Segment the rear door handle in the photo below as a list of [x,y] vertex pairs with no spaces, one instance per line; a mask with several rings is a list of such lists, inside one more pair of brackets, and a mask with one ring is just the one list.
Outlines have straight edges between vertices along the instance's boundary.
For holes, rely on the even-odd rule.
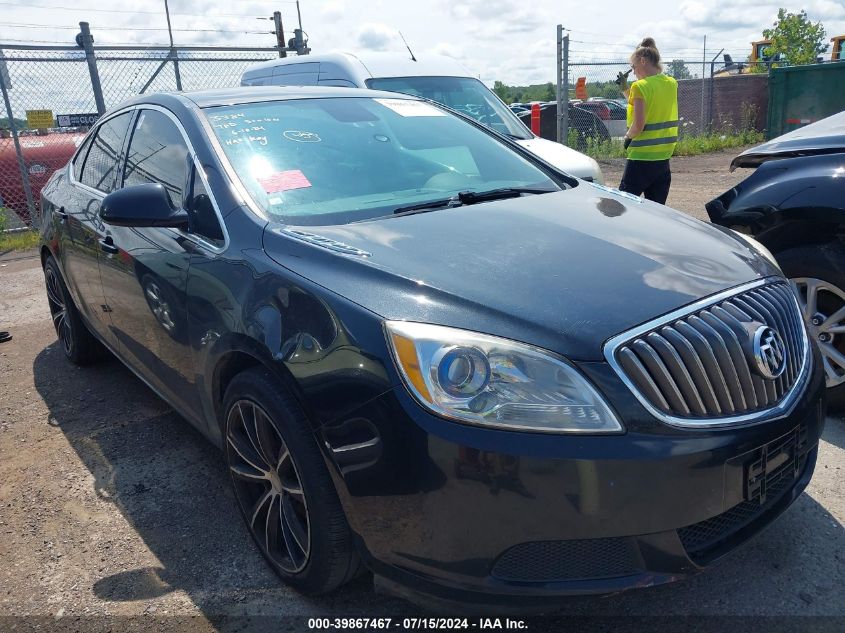
[[59,218],[61,222],[65,222],[67,219],[68,215],[65,211],[65,209],[62,205],[58,210],[54,211]]
[[119,248],[114,245],[113,240],[111,236],[107,236],[98,240],[100,247],[103,251],[111,254],[115,254],[119,253]]

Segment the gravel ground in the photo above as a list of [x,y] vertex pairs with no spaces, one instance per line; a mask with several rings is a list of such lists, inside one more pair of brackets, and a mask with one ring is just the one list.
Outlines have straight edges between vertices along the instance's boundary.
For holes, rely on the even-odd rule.
[[[371,579],[364,577],[330,597],[306,598],[280,584],[261,559],[238,515],[220,454],[114,358],[86,370],[70,366],[64,359],[51,326],[38,259],[6,256],[0,263],[0,326],[13,332],[14,339],[0,347],[0,629],[7,629],[1,616],[48,616],[34,623],[75,622],[81,631],[94,628],[95,621],[74,616],[183,615],[194,619],[143,619],[148,628],[232,629],[226,618],[241,616],[383,616],[420,611],[402,601],[373,593]],[[829,417],[815,476],[808,490],[780,520],[745,547],[701,575],[683,582],[614,596],[570,599],[561,612],[570,615],[845,615],[845,421]],[[732,153],[673,160],[672,205],[702,218],[702,204],[742,178],[742,174],[729,175],[725,169]],[[621,166],[604,165],[608,184],[618,184]]]

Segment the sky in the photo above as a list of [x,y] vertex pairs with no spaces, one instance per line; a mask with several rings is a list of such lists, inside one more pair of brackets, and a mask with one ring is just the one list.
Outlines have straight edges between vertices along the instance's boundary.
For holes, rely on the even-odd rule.
[[[654,37],[664,59],[709,60],[723,49],[737,60],[745,60],[751,44],[774,21],[781,2],[758,1],[754,5],[696,0],[608,0],[591,4],[588,11],[578,2],[553,0],[302,0],[299,8],[312,52],[379,50],[405,53],[400,30],[417,56],[438,52],[454,57],[490,86],[496,79],[513,86],[554,81],[556,25],[563,24],[570,38],[570,55],[573,62],[624,61],[643,36]],[[0,0],[0,42],[73,44],[79,21],[87,20],[98,44],[167,44],[167,34],[163,0]],[[273,46],[272,22],[265,18],[280,9],[288,38],[298,19],[295,2],[263,0],[168,0],[176,45]],[[784,6],[788,11],[806,10],[811,21],[822,21],[828,37],[845,34],[845,0],[806,0],[802,5]]]

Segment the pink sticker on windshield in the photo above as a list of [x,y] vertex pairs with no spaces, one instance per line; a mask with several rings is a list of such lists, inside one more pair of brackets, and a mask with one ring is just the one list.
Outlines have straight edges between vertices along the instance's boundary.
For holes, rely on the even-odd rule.
[[310,182],[300,170],[286,170],[288,171],[277,172],[266,177],[257,179],[267,194],[303,188],[307,188],[312,186]]

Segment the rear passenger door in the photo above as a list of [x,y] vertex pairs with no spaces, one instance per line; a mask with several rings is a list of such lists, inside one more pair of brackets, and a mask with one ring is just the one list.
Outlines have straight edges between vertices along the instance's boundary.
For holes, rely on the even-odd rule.
[[76,157],[70,172],[70,184],[62,206],[57,209],[62,227],[60,231],[60,258],[64,277],[78,307],[91,327],[111,345],[116,346],[110,327],[109,309],[103,295],[98,266],[99,255],[102,247],[101,241],[105,235],[105,228],[99,216],[100,205],[104,197],[116,188],[119,177],[119,169],[123,147],[133,112],[125,112],[109,118],[99,125]]
[[[104,293],[111,312],[112,323],[124,357],[153,387],[164,395],[186,416],[201,411],[195,385],[193,358],[188,336],[186,288],[190,258],[199,247],[195,235],[170,228],[142,227],[120,227],[107,225],[106,232],[115,252],[102,258],[100,267]],[[165,187],[175,208],[191,207],[193,184],[193,160],[177,117],[168,111],[151,107],[140,109],[127,147],[123,184],[123,188],[146,183],[160,183]]]

